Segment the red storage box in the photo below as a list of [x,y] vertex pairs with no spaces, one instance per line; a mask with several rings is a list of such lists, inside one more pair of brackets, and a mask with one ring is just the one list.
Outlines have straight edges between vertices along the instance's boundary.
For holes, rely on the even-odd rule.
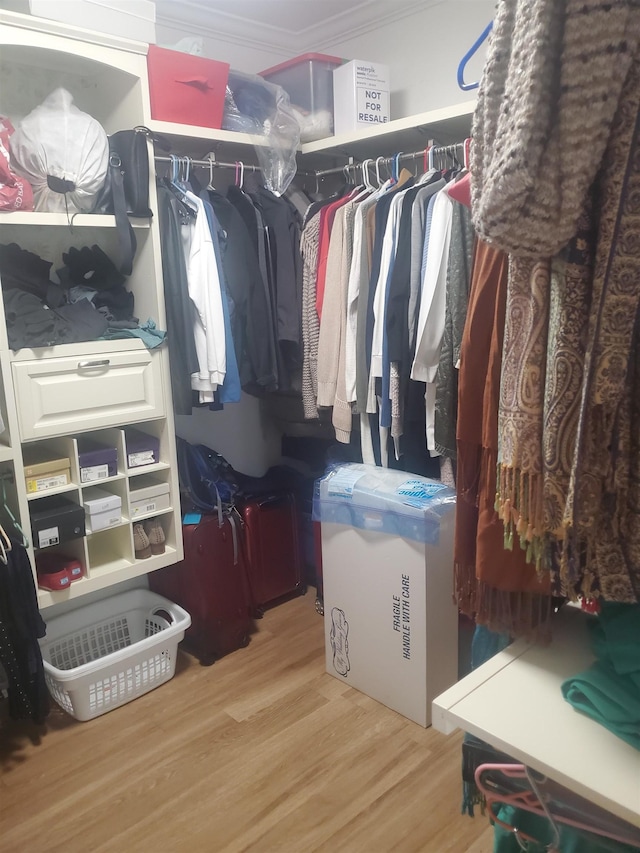
[[222,122],[226,87],[230,64],[150,45],[147,57],[152,118],[157,120],[220,129]]

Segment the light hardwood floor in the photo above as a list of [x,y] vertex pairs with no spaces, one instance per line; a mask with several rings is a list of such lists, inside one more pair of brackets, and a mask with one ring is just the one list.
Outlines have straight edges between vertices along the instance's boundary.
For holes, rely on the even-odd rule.
[[491,853],[493,832],[480,814],[473,819],[460,814],[460,733],[447,737],[413,723],[325,673],[322,619],[314,611],[313,589],[309,594],[268,611],[249,645],[205,669],[181,651],[174,680],[127,705],[90,722],[77,723],[55,706],[37,743],[30,727],[0,720],[0,852],[5,853],[183,853],[239,853],[244,850],[265,853]]

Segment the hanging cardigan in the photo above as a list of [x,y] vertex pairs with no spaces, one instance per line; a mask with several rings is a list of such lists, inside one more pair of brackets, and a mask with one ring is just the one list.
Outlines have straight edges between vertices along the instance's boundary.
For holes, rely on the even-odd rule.
[[547,258],[558,252],[573,236],[589,190],[601,162],[624,84],[640,39],[640,8],[635,0],[604,3],[599,0],[500,0],[473,121],[472,190],[474,224],[480,237],[513,254]]

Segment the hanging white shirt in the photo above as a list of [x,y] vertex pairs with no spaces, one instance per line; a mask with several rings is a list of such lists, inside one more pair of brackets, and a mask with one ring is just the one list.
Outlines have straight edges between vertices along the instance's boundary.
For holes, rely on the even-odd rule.
[[421,291],[415,355],[411,373],[411,379],[427,383],[425,398],[426,404],[426,430],[427,448],[435,455],[435,384],[445,323],[446,293],[446,286],[451,230],[453,203],[447,193],[440,191],[437,196],[434,205],[427,257]]
[[203,201],[190,192],[185,195],[196,212],[196,220],[182,226],[183,242],[187,271],[189,295],[195,307],[194,316],[194,338],[199,367],[199,372],[191,375],[191,387],[199,392],[200,403],[213,402],[213,395],[218,385],[223,383],[226,371],[226,355],[224,321],[221,292],[221,286],[212,238]]
[[356,402],[356,345],[358,306],[360,283],[363,276],[369,276],[369,267],[366,241],[364,233],[364,224],[367,210],[392,186],[392,181],[387,181],[382,187],[367,198],[359,202],[355,213],[353,243],[353,251],[348,284],[345,362],[346,390],[348,402]]
[[434,205],[427,259],[421,289],[415,355],[410,377],[416,381],[431,382],[435,381],[445,321],[446,284],[453,206],[453,202],[445,192],[440,191],[437,196]]
[[383,371],[383,342],[386,319],[386,309],[387,293],[394,264],[397,247],[399,227],[404,196],[408,190],[403,190],[396,193],[391,203],[384,233],[379,272],[375,290],[373,305],[374,320],[371,359],[371,378],[381,378]]

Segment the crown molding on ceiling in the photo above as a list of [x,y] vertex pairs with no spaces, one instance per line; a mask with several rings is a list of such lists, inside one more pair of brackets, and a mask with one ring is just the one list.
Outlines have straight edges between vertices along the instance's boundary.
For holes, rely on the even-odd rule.
[[387,0],[368,0],[314,25],[295,31],[261,22],[254,22],[208,7],[203,0],[156,0],[156,23],[193,34],[199,34],[225,42],[264,50],[287,57],[315,49],[325,49],[335,44],[364,35],[389,23],[407,17],[443,2],[443,0],[416,0],[390,4]]
[[[376,17],[369,17],[364,21],[354,13],[352,26],[347,30],[336,31],[335,25],[331,24],[337,19],[331,19],[317,27],[309,28],[319,32],[314,43],[321,45],[324,50],[336,44],[365,35],[373,30],[379,29],[390,23],[412,16],[416,13],[438,5],[446,0],[417,0],[400,4],[393,3],[391,12],[388,0],[380,0],[371,4],[376,7]],[[320,34],[323,29],[325,31],[324,35]]]
[[187,35],[198,35],[237,46],[266,51],[287,58],[291,56],[291,49],[278,45],[264,38],[264,28],[259,26],[259,32],[255,37],[249,33],[246,23],[243,28],[228,26],[228,17],[224,16],[223,26],[216,20],[212,23],[211,18],[212,13],[198,8],[187,9],[184,7],[191,4],[181,3],[178,10],[175,3],[162,0],[157,0],[156,19],[156,26],[165,26],[178,31]]

